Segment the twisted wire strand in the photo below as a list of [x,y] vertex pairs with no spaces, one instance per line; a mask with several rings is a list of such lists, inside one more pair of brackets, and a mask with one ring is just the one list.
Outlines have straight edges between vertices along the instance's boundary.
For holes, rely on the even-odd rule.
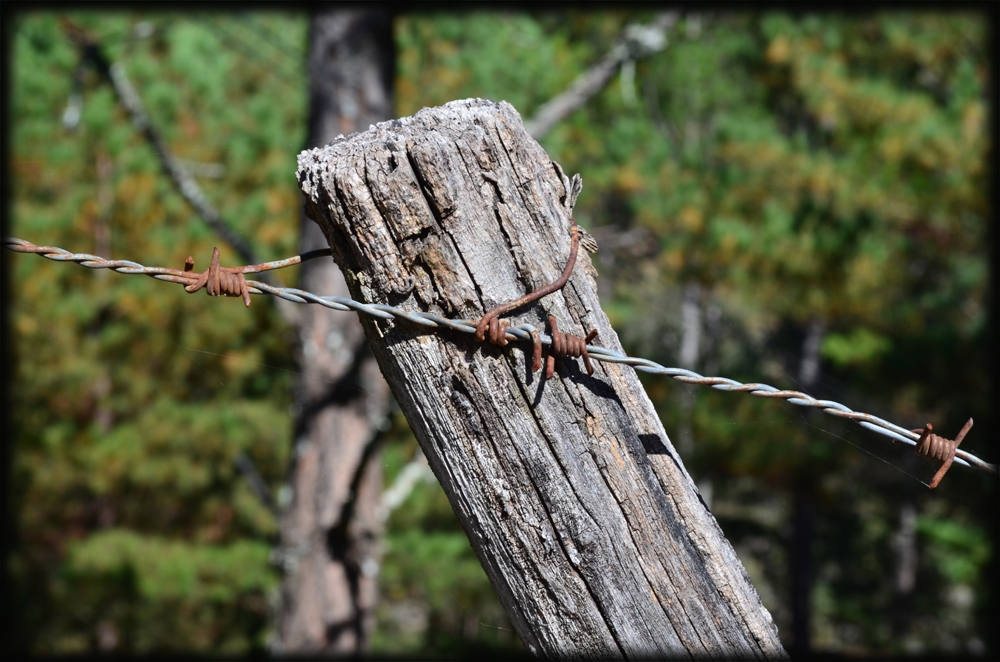
[[[668,376],[683,383],[703,385],[726,392],[745,392],[758,397],[780,399],[797,406],[819,409],[829,415],[854,421],[862,427],[915,448],[923,440],[922,430],[910,430],[870,414],[855,411],[840,403],[830,400],[820,400],[800,391],[784,390],[762,383],[743,383],[725,377],[707,377],[687,369],[667,367],[648,359],[633,357],[605,348],[587,344],[586,350],[592,360],[630,366],[637,371]],[[365,304],[349,298],[334,296],[322,296],[296,288],[280,287],[257,281],[246,280],[250,294],[266,294],[297,303],[314,303],[336,311],[353,312],[385,320],[401,319],[428,329],[445,328],[471,335],[477,334],[477,321],[448,319],[434,313],[406,310],[382,304]],[[73,262],[92,269],[109,269],[127,275],[146,275],[162,281],[191,286],[201,275],[162,267],[148,267],[130,260],[109,260],[92,254],[72,253],[62,248],[36,245],[18,238],[4,237],[1,245],[15,252],[36,254],[57,262]],[[507,340],[518,340],[537,345],[535,338],[540,339],[542,345],[552,346],[552,335],[540,333],[531,323],[504,328]],[[278,261],[241,268],[246,274],[289,266],[309,259],[330,255],[325,249]],[[989,463],[964,450],[955,448],[954,463],[1000,476],[1000,466]]]

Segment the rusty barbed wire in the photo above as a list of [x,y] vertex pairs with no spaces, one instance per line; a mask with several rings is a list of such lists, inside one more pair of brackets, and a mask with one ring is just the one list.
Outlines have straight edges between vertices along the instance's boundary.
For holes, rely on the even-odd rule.
[[[901,443],[912,446],[918,454],[943,463],[929,487],[935,488],[952,463],[978,469],[1000,477],[999,467],[957,447],[972,426],[971,418],[954,441],[934,435],[930,424],[919,430],[907,429],[870,414],[855,411],[840,403],[830,400],[820,400],[800,391],[782,390],[763,383],[743,383],[725,377],[706,377],[688,369],[667,367],[647,359],[629,356],[609,349],[587,344],[594,336],[592,331],[579,347],[573,346],[574,355],[606,363],[628,365],[637,371],[668,376],[683,383],[703,385],[727,392],[745,392],[758,397],[780,399],[797,406],[819,409],[828,415],[853,421],[867,429]],[[400,319],[430,329],[446,328],[478,337],[479,322],[449,319],[433,313],[406,310],[383,304],[365,304],[349,298],[334,296],[322,296],[296,288],[280,287],[257,281],[245,280],[246,294],[267,294],[297,303],[314,303],[333,310],[348,311],[388,320]],[[18,238],[4,237],[1,244],[14,252],[37,254],[47,259],[62,262],[74,262],[93,269],[110,269],[126,275],[146,275],[162,281],[182,284],[190,293],[201,288],[189,289],[207,275],[161,267],[148,267],[129,260],[110,260],[91,254],[77,254],[58,247],[40,246]],[[533,361],[540,363],[540,349],[542,345],[553,347],[553,335],[541,334],[531,323],[512,326],[500,319],[504,341],[518,340],[534,344]],[[240,267],[224,268],[242,275],[291,266],[317,257],[330,256],[330,249],[321,249],[278,261]],[[550,322],[557,338],[560,334],[551,317]],[[221,289],[214,295],[227,295]],[[568,349],[566,356],[574,356]],[[242,288],[237,296],[243,296]]]
[[922,430],[912,430],[912,432],[921,434],[915,452],[920,455],[942,462],[941,466],[932,479],[929,488],[934,489],[940,482],[951,466],[955,458],[958,447],[973,425],[973,420],[971,417],[959,432],[955,440],[949,440],[933,433],[933,426],[928,422]]
[[194,261],[192,257],[188,257],[182,270],[160,267],[148,267],[129,260],[111,260],[91,254],[77,254],[58,247],[37,245],[18,238],[4,237],[1,242],[5,248],[15,252],[37,254],[54,261],[78,263],[86,267],[96,269],[109,269],[127,275],[146,275],[164,281],[184,285],[187,293],[193,293],[205,286],[210,296],[225,296],[242,297],[246,306],[250,307],[250,293],[261,294],[265,292],[249,287],[251,283],[258,286],[267,284],[254,281],[245,281],[245,273],[260,273],[295,265],[315,258],[331,256],[331,249],[319,249],[281,260],[237,267],[221,267],[219,263],[219,249],[214,247],[212,260],[208,269],[201,273],[193,272]]
[[[588,344],[598,336],[598,330],[594,329],[589,332],[586,337],[563,333],[558,329],[557,320],[553,315],[549,314],[547,318],[551,340],[551,350],[547,360],[546,377],[550,378],[554,375],[555,357],[582,358],[589,375],[593,375],[594,371],[588,350]],[[535,333],[532,340],[538,348],[541,344],[540,339]]]

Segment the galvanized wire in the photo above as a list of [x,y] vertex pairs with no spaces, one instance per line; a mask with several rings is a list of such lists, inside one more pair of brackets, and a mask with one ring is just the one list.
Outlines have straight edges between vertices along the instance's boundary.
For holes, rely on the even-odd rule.
[[[862,427],[901,443],[916,447],[920,438],[920,431],[909,430],[873,415],[855,411],[840,403],[830,400],[820,400],[800,391],[782,390],[763,383],[743,383],[723,377],[706,377],[688,369],[667,367],[648,359],[633,357],[600,346],[586,345],[592,360],[631,366],[637,371],[668,376],[683,383],[705,385],[721,391],[745,392],[758,397],[780,399],[797,406],[819,409],[829,415],[854,421]],[[257,281],[247,281],[250,294],[267,294],[297,303],[314,303],[333,310],[354,312],[381,319],[402,319],[419,326],[432,329],[445,328],[472,335],[476,333],[476,321],[449,319],[433,313],[406,310],[382,304],[365,304],[349,298],[334,296],[321,296],[301,289],[275,286]],[[36,245],[18,238],[4,237],[1,242],[5,248],[16,252],[37,254],[48,259],[61,262],[74,262],[93,269],[110,269],[126,275],[146,275],[163,281],[189,285],[195,282],[200,274],[161,267],[148,267],[129,260],[108,260],[96,255],[71,253],[62,248]],[[998,465],[989,463],[962,449],[956,449],[954,463],[1000,475]],[[537,329],[528,323],[506,328],[508,340],[519,340],[532,343]],[[262,265],[248,273],[287,266],[312,258],[330,254],[324,250]],[[551,335],[539,333],[543,345],[552,346]]]

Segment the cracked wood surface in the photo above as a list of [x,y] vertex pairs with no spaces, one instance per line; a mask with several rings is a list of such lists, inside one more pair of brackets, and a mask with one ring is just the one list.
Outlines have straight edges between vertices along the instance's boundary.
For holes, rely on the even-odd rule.
[[[785,656],[774,625],[737,556],[695,489],[632,368],[599,362],[591,378],[578,360],[557,359],[557,375],[548,381],[530,372],[530,345],[513,342],[503,350],[454,332],[433,333],[402,322],[361,318],[380,367],[521,638],[534,654],[558,657],[692,657],[765,658]],[[298,175],[309,216],[319,223],[356,299],[473,320],[495,305],[557,279],[569,252],[569,181],[528,133],[511,105],[475,99],[457,101],[377,126],[300,155]],[[589,256],[582,251],[567,287],[508,317],[543,329],[546,313],[555,314],[562,330],[582,335],[595,327],[601,332],[595,343],[621,351],[617,337],[600,307]]]

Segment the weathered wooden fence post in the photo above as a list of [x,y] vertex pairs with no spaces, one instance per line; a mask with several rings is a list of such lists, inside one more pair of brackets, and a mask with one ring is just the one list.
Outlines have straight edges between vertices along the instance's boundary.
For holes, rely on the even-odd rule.
[[[557,377],[547,380],[529,370],[525,346],[496,347],[453,332],[432,333],[405,323],[361,318],[379,364],[525,645],[535,654],[559,657],[785,657],[775,626],[727,539],[701,500],[632,369],[600,363],[591,378],[574,359],[559,359]],[[465,99],[386,123],[300,155],[298,176],[310,216],[321,225],[355,299],[469,319],[559,277],[571,244],[565,177],[524,129],[519,114],[507,104]],[[582,253],[568,286],[512,317],[544,328],[545,313],[555,314],[562,330],[582,334],[598,328],[597,344],[621,351],[618,340],[599,304],[588,256]]]

